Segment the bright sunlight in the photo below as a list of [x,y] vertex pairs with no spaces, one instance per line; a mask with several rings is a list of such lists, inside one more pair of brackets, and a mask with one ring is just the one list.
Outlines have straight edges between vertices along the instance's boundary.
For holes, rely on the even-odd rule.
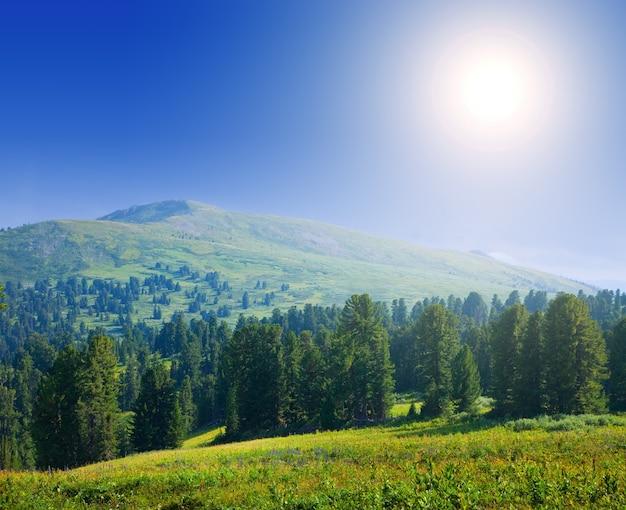
[[524,39],[516,34],[505,31],[494,30],[475,32],[461,38],[449,47],[439,61],[433,81],[433,99],[438,118],[448,133],[465,145],[480,150],[492,151],[504,150],[522,144],[535,135],[545,121],[552,102],[552,82],[548,66],[540,52]]

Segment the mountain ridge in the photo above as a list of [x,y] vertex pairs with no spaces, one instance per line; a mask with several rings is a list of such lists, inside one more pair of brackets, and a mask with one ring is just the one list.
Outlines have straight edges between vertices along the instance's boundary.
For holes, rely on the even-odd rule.
[[504,297],[511,291],[543,290],[550,293],[562,292],[595,291],[592,286],[528,268],[506,264],[484,254],[435,249],[315,221],[288,217],[227,211],[207,204],[185,200],[171,200],[121,209],[95,220],[53,220],[0,232],[0,279],[30,282],[43,278],[58,279],[76,276],[123,279],[133,275],[151,274],[158,266],[174,268],[186,265],[201,272],[218,271],[242,290],[260,280],[272,282],[273,288],[280,287],[279,282],[291,284],[291,304],[307,302],[341,303],[353,293],[369,292],[375,299],[409,298],[456,295],[463,296],[472,291],[480,292],[487,301],[495,292]]

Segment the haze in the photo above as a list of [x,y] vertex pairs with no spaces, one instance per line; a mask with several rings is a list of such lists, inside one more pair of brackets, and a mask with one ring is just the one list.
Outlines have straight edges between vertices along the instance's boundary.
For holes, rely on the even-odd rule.
[[[229,209],[313,219],[433,247],[484,251],[505,260],[580,280],[615,287],[626,282],[624,219],[626,103],[624,65],[626,4],[622,2],[527,2],[516,6],[495,2],[363,2],[354,0],[305,2],[277,1],[118,2],[10,2],[0,8],[0,228],[51,219],[98,217],[123,207],[182,197]],[[490,43],[468,56],[457,50],[478,34],[496,34],[501,43]]]

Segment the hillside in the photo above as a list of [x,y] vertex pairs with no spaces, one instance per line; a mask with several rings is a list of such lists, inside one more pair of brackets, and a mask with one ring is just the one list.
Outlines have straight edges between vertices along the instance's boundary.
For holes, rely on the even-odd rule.
[[231,508],[336,509],[471,508],[624,508],[626,476],[623,467],[623,447],[626,430],[623,419],[609,416],[580,416],[518,421],[502,425],[480,419],[469,423],[423,422],[392,422],[386,426],[261,440],[210,447],[146,453],[66,471],[13,473],[9,471],[0,472],[0,508],[22,509],[41,508],[100,508],[227,509]]
[[[464,297],[471,291],[478,291],[488,301],[495,292],[503,298],[516,288],[523,297],[530,288],[554,293],[560,291],[593,293],[594,289],[583,284],[531,269],[505,264],[485,255],[432,249],[313,221],[275,216],[230,212],[207,205],[188,201],[167,201],[114,212],[97,220],[84,221],[64,220],[44,222],[0,232],[0,280],[28,283],[47,278],[52,281],[72,277],[127,279],[131,276],[141,277],[158,273],[164,273],[189,285],[199,285],[201,290],[211,291],[202,281],[207,272],[218,272],[221,281],[229,281],[233,303],[241,299],[242,292],[250,291],[251,303],[259,303],[271,292],[272,307],[308,303],[343,303],[351,294],[369,292],[375,300],[389,301],[402,296],[410,302],[423,297],[454,295]],[[181,266],[189,268],[194,277],[180,271]],[[256,282],[264,282],[260,289]]]

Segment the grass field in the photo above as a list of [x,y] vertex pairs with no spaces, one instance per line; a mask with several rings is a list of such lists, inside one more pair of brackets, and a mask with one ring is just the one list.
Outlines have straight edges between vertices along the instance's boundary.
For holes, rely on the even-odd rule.
[[482,419],[459,421],[404,422],[400,420],[381,426],[353,430],[284,437],[200,448],[214,437],[217,429],[190,438],[182,450],[142,454],[65,472],[41,473],[0,473],[0,508],[157,508],[168,509],[217,508],[354,509],[433,508],[626,508],[626,473],[624,469],[626,450],[626,419],[610,416],[603,417],[583,416],[555,419],[522,420],[502,425]]

